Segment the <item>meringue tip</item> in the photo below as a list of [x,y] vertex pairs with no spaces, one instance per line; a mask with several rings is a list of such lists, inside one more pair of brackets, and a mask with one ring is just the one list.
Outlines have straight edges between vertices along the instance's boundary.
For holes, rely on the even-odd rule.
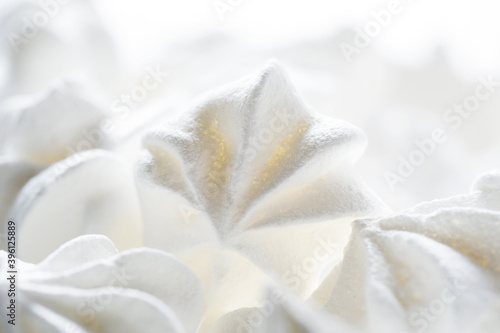
[[472,189],[474,191],[496,191],[500,192],[500,169],[496,169],[489,172],[483,174],[476,179],[473,184]]
[[277,59],[272,58],[268,60],[261,71],[264,74],[274,74],[278,75],[285,76],[287,75],[287,71],[282,63]]
[[284,83],[288,86],[293,86],[293,85],[290,79],[287,71],[283,65],[276,59],[269,59],[260,71],[257,77],[257,82],[259,83],[259,87],[265,83],[277,83],[279,82]]

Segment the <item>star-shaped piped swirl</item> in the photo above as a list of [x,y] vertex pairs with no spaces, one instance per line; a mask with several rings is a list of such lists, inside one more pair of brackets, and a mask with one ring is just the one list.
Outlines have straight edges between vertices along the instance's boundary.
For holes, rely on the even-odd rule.
[[355,221],[352,236],[341,265],[336,267],[315,294],[317,300],[327,295],[324,305],[328,311],[375,332],[399,331],[418,332],[497,332],[500,325],[498,311],[500,304],[500,205],[500,171],[496,171],[483,175],[474,185],[472,193],[421,204],[411,209],[382,219]]
[[[110,240],[103,235],[86,235],[74,239],[64,244],[38,265],[28,264],[20,260],[16,264],[19,272],[16,287],[18,315],[16,325],[23,332],[44,332],[87,333],[112,332],[140,332],[146,325],[148,332],[196,333],[204,311],[205,303],[200,282],[188,268],[172,256],[162,251],[143,248],[130,250],[119,253]],[[2,279],[0,286],[2,305],[9,301],[7,294],[11,281]],[[0,250],[0,270],[5,274],[8,253]]]
[[[312,111],[297,95],[286,74],[279,64],[272,62],[260,74],[215,90],[200,99],[192,110],[174,121],[147,134],[143,141],[145,149],[139,160],[137,169],[139,194],[145,222],[145,244],[175,252],[208,242],[221,242],[239,250],[260,264],[283,273],[291,263],[285,256],[299,259],[310,254],[306,231],[297,231],[301,226],[327,222],[332,226],[347,225],[354,219],[378,214],[385,208],[366,186],[352,177],[351,166],[363,152],[366,142],[365,135],[357,128],[347,123],[322,116]],[[289,249],[291,243],[300,238],[289,239],[288,245],[281,247],[271,243],[261,244],[268,232],[286,234],[287,230],[294,230],[293,237],[301,233],[305,241],[301,248]]]

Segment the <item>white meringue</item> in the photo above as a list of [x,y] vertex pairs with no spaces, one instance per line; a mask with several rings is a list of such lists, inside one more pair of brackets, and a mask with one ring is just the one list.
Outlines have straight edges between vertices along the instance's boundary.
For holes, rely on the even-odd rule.
[[324,307],[330,312],[343,318],[370,332],[455,332],[474,333],[497,332],[500,327],[500,185],[500,172],[496,171],[485,175],[477,181],[471,194],[422,204],[405,212],[377,220],[358,221],[354,223],[353,233],[342,264],[335,268],[315,296],[326,301]]
[[[357,218],[379,215],[387,209],[364,184],[356,180],[349,169],[365,148],[365,137],[360,130],[346,123],[325,118],[311,112],[297,96],[286,75],[278,64],[272,62],[261,74],[216,90],[201,100],[197,106],[178,120],[146,135],[143,142],[145,149],[137,164],[137,184],[145,226],[145,245],[166,250],[180,256],[203,281],[207,272],[194,266],[204,264],[192,259],[210,252],[216,253],[212,260],[215,274],[208,273],[209,287],[206,292],[212,295],[204,326],[209,327],[216,318],[231,310],[255,305],[262,295],[255,295],[253,300],[245,296],[233,307],[219,305],[224,293],[212,289],[231,289],[234,284],[216,273],[227,270],[225,251],[235,251],[246,258],[234,259],[234,267],[246,267],[240,277],[243,288],[234,288],[235,292],[247,295],[247,290],[260,289],[267,273],[306,297],[315,288],[322,270],[342,259],[341,250],[349,238],[350,222]],[[308,260],[319,248],[318,240],[323,235],[336,233],[333,240],[337,246],[329,257],[315,263],[316,267],[308,273],[308,278],[296,278],[293,268]]]
[[0,6],[0,33],[5,37],[0,42],[0,73],[5,73],[0,78],[0,99],[19,94],[31,94],[46,89],[49,83],[62,77],[75,76],[81,77],[103,90],[109,90],[116,89],[116,84],[120,76],[118,62],[113,41],[100,21],[98,14],[89,0],[70,1],[66,0],[41,1],[35,0],[4,0]]
[[[170,255],[157,250],[139,249],[118,253],[112,242],[104,236],[86,235],[75,239],[65,244],[37,266],[18,262],[17,307],[17,327],[23,332],[53,333],[58,332],[121,332],[195,333],[197,329],[205,306],[201,286],[195,275],[186,267]],[[6,280],[0,281],[1,297],[6,298]],[[6,252],[0,251],[2,270],[5,272]]]
[[31,262],[38,262],[65,242],[83,234],[95,233],[108,235],[121,250],[142,245],[142,228],[139,207],[132,175],[130,171],[117,155],[104,151],[93,150],[74,155],[51,166],[31,179],[21,190],[7,218],[16,222],[17,226],[19,259]]
[[84,92],[85,88],[78,84],[69,82],[59,82],[50,89],[39,96],[28,98],[19,96],[6,101],[0,107],[0,153],[10,158],[28,161],[33,163],[50,164],[62,159],[77,151],[98,147],[104,144],[106,138],[104,134],[99,128],[101,121],[108,115],[101,107],[92,102],[90,97]]

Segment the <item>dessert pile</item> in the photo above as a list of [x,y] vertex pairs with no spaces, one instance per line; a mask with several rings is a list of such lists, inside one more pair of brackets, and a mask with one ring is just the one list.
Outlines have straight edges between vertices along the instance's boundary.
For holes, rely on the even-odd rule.
[[[405,211],[393,209],[361,178],[355,166],[370,140],[360,128],[314,111],[299,95],[282,64],[271,60],[257,72],[202,94],[186,109],[174,116],[164,106],[155,106],[154,116],[139,126],[124,125],[120,116],[111,111],[84,79],[62,77],[50,68],[37,77],[46,87],[26,77],[26,70],[37,66],[9,49],[2,49],[1,67],[9,69],[0,91],[0,294],[1,308],[0,332],[53,332],[292,333],[433,332],[494,333],[500,331],[500,169],[479,175],[469,193],[422,203]],[[39,37],[15,45],[30,52],[46,52],[65,44],[65,31],[40,27]],[[11,6],[1,29],[14,29],[17,17],[34,11],[28,1]],[[82,1],[75,9],[86,35],[100,30],[85,18],[92,12]],[[105,74],[81,53],[70,61],[81,61],[94,79],[114,71],[110,63]],[[85,51],[95,46],[103,59],[114,54],[105,43],[90,46],[90,37],[71,44]],[[145,84],[130,90],[136,97],[149,86]],[[113,80],[101,80],[111,86]]]

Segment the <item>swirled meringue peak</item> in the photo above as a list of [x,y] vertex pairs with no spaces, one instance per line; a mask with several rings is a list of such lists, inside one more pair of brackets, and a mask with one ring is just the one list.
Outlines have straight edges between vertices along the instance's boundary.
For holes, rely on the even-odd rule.
[[[205,302],[200,283],[194,274],[183,264],[165,252],[143,248],[118,253],[112,242],[104,236],[94,235],[85,235],[72,240],[63,245],[38,265],[28,264],[18,261],[19,279],[17,286],[18,312],[16,327],[22,332],[52,333],[57,332],[71,333],[130,332],[172,333],[195,333],[204,310]],[[6,297],[8,288],[6,279],[0,281],[1,298]],[[7,262],[7,253],[0,250],[1,265]],[[2,272],[7,269],[2,266]],[[4,332],[0,326],[0,332]]]
[[16,222],[18,237],[18,254],[20,259],[37,263],[67,241],[83,234],[103,234],[109,236],[121,250],[142,245],[142,227],[138,201],[135,191],[135,186],[132,173],[118,155],[102,150],[91,150],[71,156],[49,167],[28,181],[19,192],[7,217]]
[[[70,81],[57,81],[46,91],[39,95],[26,97],[22,96],[13,97],[0,105],[0,153],[12,159],[26,160],[33,163],[50,164],[58,161],[77,151],[94,148],[104,143],[103,133],[97,130],[102,120],[106,117],[107,113],[95,102],[93,97],[86,93],[82,84]],[[95,131],[100,136],[95,138]]]
[[[324,117],[311,111],[298,96],[281,66],[272,61],[260,74],[215,90],[202,97],[190,112],[185,113],[177,120],[147,134],[142,142],[145,148],[137,164],[138,189],[145,225],[145,244],[177,253],[205,244],[221,244],[238,251],[267,272],[284,279],[291,273],[289,268],[304,262],[322,243],[320,236],[329,230],[338,246],[330,260],[340,260],[342,244],[348,240],[351,220],[363,217],[376,216],[386,209],[376,196],[351,174],[351,166],[362,153],[366,142],[364,134],[355,127],[343,122]],[[315,268],[310,279],[301,278],[293,287],[296,291],[307,293],[319,270]],[[316,264],[320,267],[331,264],[327,261]]]
[[500,171],[495,171],[481,177],[474,186],[471,194],[422,204],[403,213],[376,220],[355,221],[353,233],[342,264],[335,268],[315,295],[317,299],[326,296],[325,308],[332,313],[342,317],[370,332],[443,332],[488,333],[498,332],[500,319]]

